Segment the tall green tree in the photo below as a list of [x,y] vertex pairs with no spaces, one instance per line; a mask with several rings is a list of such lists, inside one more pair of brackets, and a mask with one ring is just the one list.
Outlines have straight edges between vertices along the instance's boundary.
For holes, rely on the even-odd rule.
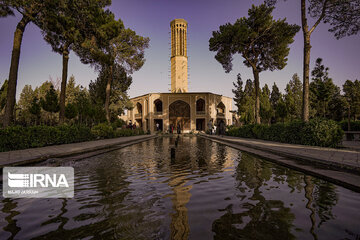
[[8,88],[4,119],[3,120],[3,125],[6,126],[10,125],[13,120],[14,112],[15,101],[17,80],[18,70],[20,55],[21,46],[22,42],[23,34],[27,25],[31,22],[38,23],[42,13],[48,9],[48,4],[56,1],[48,0],[39,1],[37,0],[0,0],[0,17],[5,17],[10,15],[14,15],[14,10],[21,15],[21,19],[17,25],[14,34],[13,46],[10,66],[8,82]]
[[277,86],[275,82],[274,82],[270,96],[270,100],[271,106],[273,110],[273,112],[272,121],[275,122],[276,120],[276,110],[279,102],[282,98],[282,95]]
[[255,82],[250,79],[249,78],[246,82],[244,89],[244,94],[243,103],[241,107],[241,112],[242,112],[241,116],[241,120],[246,124],[251,124],[255,123],[255,90],[254,83]]
[[91,81],[89,85],[89,93],[91,98],[93,102],[99,105],[104,106],[106,101],[106,89],[109,77],[113,78],[112,79],[111,90],[109,107],[110,117],[112,119],[123,113],[125,108],[129,107],[129,98],[127,94],[127,91],[130,86],[132,82],[132,77],[128,75],[124,69],[118,65],[115,65],[112,72],[113,76],[109,76],[110,72],[108,69],[102,69],[99,74],[98,78],[94,81]]
[[75,101],[76,96],[80,93],[81,89],[81,87],[80,85],[76,85],[75,77],[73,75],[71,76],[70,77],[66,87],[66,94],[65,103],[67,104],[76,102]]
[[45,98],[41,98],[40,100],[41,106],[44,110],[50,113],[51,117],[51,121],[53,124],[53,113],[55,113],[59,111],[59,106],[58,95],[56,91],[53,86],[54,85],[51,85],[45,96]]
[[283,98],[280,98],[280,99],[276,107],[275,112],[275,117],[282,120],[283,124],[284,123],[287,116],[288,116],[288,112],[287,109],[286,104]]
[[233,82],[234,89],[232,89],[232,91],[235,96],[234,98],[233,98],[235,102],[235,106],[238,108],[237,113],[240,115],[242,104],[243,106],[244,95],[243,86],[243,82],[241,78],[241,74],[239,72],[237,76],[237,81],[235,82]]
[[347,103],[345,98],[341,95],[340,88],[337,86],[335,86],[335,90],[333,93],[333,94],[328,103],[328,110],[327,117],[336,121],[340,121],[343,120],[345,115],[346,115]]
[[328,105],[329,101],[334,97],[339,90],[337,86],[333,82],[328,73],[329,69],[322,64],[322,58],[317,58],[315,66],[311,73],[312,75],[312,82],[310,83],[311,101],[311,105],[316,111],[316,116],[321,117],[327,117],[329,108]]
[[90,27],[96,28],[97,26],[98,19],[101,15],[102,9],[112,2],[109,0],[79,0],[75,1],[71,0],[64,0],[59,2],[55,2],[51,9],[45,12],[45,16],[41,26],[42,28],[42,32],[46,41],[52,46],[53,51],[62,55],[62,76],[60,96],[60,104],[59,119],[60,123],[64,122],[65,116],[65,103],[69,55],[71,50],[81,48],[82,43],[88,35],[97,30]]
[[266,83],[262,89],[260,100],[260,114],[262,123],[269,124],[270,124],[271,117],[273,116],[273,109],[271,105],[270,98],[270,91],[267,84]]
[[291,25],[285,22],[285,19],[275,21],[271,15],[274,8],[262,4],[259,6],[253,6],[248,12],[249,18],[244,17],[239,19],[233,24],[228,23],[219,27],[219,31],[214,31],[212,37],[209,41],[209,50],[218,52],[215,57],[218,62],[221,63],[226,72],[232,71],[232,56],[238,53],[245,59],[243,62],[247,67],[251,67],[253,72],[255,84],[255,113],[256,123],[260,124],[260,118],[259,111],[260,107],[259,90],[259,73],[268,70],[272,71],[276,69],[283,69],[286,64],[289,51],[289,46],[293,41],[295,34],[299,31],[300,27],[296,25]]
[[[359,0],[301,0],[301,24],[303,33],[304,45],[303,68],[303,94],[302,117],[304,121],[309,121],[309,86],[310,64],[310,55],[311,45],[310,41],[311,35],[320,23],[322,22],[330,24],[329,31],[334,33],[334,36],[338,39],[347,36],[357,34],[360,29],[360,7]],[[309,27],[308,22],[308,16],[316,20],[313,26]],[[278,1],[276,0],[266,0],[267,5],[272,6]]]
[[[355,121],[360,114],[360,81],[358,80],[352,81],[347,79],[343,85],[343,87],[344,97],[347,103],[348,116],[349,126],[347,127],[350,127],[350,120],[352,117]],[[350,129],[351,128],[347,129],[350,130]]]
[[32,101],[35,96],[34,90],[32,89],[31,85],[25,85],[21,92],[19,101],[18,102],[19,107],[23,110],[27,110],[31,104]]
[[39,123],[41,111],[41,107],[39,99],[35,96],[34,96],[32,100],[31,104],[29,108],[29,112],[35,117],[35,125],[37,125]]
[[94,36],[86,40],[82,45],[82,47],[79,52],[83,62],[92,64],[98,69],[102,71],[108,71],[108,78],[105,91],[106,95],[105,104],[106,117],[108,122],[110,122],[110,99],[111,89],[114,73],[116,73],[115,68],[120,67],[124,69],[126,73],[131,74],[141,68],[145,61],[144,56],[144,50],[148,47],[149,39],[138,35],[132,30],[124,27],[123,23],[120,19],[116,21],[113,14],[110,12],[105,12],[104,18],[105,20],[104,24],[99,27]]
[[33,121],[33,115],[31,114],[29,109],[30,109],[33,99],[35,96],[35,94],[31,86],[32,85],[25,85],[21,92],[19,101],[18,101],[17,105],[19,109],[18,114],[19,112],[19,116],[17,116],[17,121],[23,124],[24,125],[31,125]]
[[297,74],[295,73],[292,78],[287,85],[286,84],[284,99],[285,97],[285,103],[287,107],[288,116],[290,117],[290,120],[297,119],[301,119],[302,113],[302,107],[301,109],[302,103],[302,84]]
[[272,105],[273,109],[275,109],[277,104],[278,104],[279,101],[282,97],[282,95],[277,86],[275,82],[273,83],[275,84],[273,84],[271,93],[270,97],[270,101]]

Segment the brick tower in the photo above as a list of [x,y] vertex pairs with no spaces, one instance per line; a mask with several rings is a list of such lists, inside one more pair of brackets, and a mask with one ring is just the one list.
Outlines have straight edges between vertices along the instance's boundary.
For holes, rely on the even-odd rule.
[[170,23],[171,29],[171,93],[183,93],[188,92],[187,65],[187,60],[188,62],[187,53],[187,21],[183,19],[175,19]]

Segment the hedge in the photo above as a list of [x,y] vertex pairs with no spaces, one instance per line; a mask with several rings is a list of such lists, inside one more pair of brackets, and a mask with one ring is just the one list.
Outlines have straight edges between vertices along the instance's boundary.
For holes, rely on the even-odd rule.
[[[360,121],[350,121],[350,130],[353,131],[360,131]],[[344,120],[339,123],[340,127],[341,125],[342,130],[347,131],[348,131],[348,121],[346,120]]]
[[343,131],[337,123],[331,120],[319,119],[313,119],[308,122],[296,121],[288,123],[279,123],[268,126],[269,125],[247,125],[240,127],[235,127],[228,130],[227,135],[248,138],[253,138],[272,141],[294,144],[311,145],[325,147],[337,147],[340,143],[343,137]]
[[129,129],[113,129],[111,125],[102,123],[91,128],[83,125],[70,125],[48,126],[41,125],[28,127],[18,126],[13,126],[2,129],[0,129],[0,152],[16,150],[54,145],[73,143],[101,139],[117,137],[139,135],[144,134],[143,130],[137,129],[133,130]]
[[139,128],[135,129],[122,129],[118,128],[114,129],[114,127],[106,123],[101,123],[95,126],[91,129],[91,133],[98,138],[105,139],[116,137],[131,136],[139,135],[143,135],[144,133],[144,131],[143,130]]

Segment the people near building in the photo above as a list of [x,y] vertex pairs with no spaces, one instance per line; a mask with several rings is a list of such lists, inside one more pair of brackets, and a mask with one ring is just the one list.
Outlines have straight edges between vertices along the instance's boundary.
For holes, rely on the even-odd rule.
[[180,134],[181,134],[181,127],[179,122],[177,125],[177,133]]
[[213,135],[217,134],[216,133],[217,127],[215,124],[212,129],[213,131]]
[[157,131],[161,130],[160,129],[160,125],[157,121],[156,126]]
[[133,126],[132,121],[133,120],[130,120],[128,126],[129,129],[132,129]]
[[133,124],[133,129],[136,129],[136,123]]

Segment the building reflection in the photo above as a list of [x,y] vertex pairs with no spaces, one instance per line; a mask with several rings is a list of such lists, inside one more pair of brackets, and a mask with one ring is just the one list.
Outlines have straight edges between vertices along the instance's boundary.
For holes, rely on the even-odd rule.
[[173,212],[171,215],[171,222],[170,226],[171,234],[171,239],[178,240],[184,239],[188,239],[190,229],[189,225],[188,212],[186,205],[190,200],[191,196],[190,190],[192,189],[192,185],[186,185],[188,182],[187,178],[190,173],[186,167],[187,166],[191,166],[191,164],[194,160],[194,156],[188,150],[188,146],[193,142],[192,138],[179,138],[175,139],[171,139],[170,143],[170,147],[176,148],[175,152],[175,156],[171,156],[171,174],[170,179],[168,184],[171,188],[173,193],[171,197]]

